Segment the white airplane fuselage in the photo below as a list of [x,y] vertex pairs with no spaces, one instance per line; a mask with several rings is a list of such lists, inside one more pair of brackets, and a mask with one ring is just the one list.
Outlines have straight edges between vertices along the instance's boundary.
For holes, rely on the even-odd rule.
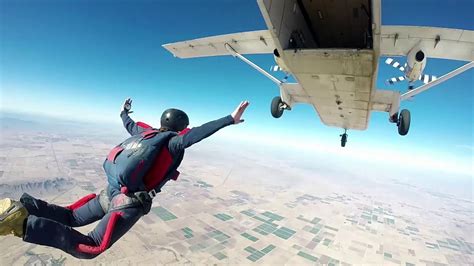
[[[272,1],[258,0],[260,9],[267,25],[277,42],[277,64],[283,69],[291,73],[303,88],[301,98],[309,99],[309,103],[313,105],[324,124],[338,128],[366,130],[372,108],[371,100],[375,94],[375,83],[377,75],[380,40],[380,1],[360,0],[347,2],[343,1],[326,2],[303,0]],[[419,66],[414,63],[415,70]],[[298,102],[298,98],[292,101]]]

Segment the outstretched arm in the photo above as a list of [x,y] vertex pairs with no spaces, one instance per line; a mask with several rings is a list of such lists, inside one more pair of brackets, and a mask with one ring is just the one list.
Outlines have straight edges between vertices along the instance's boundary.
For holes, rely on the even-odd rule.
[[169,145],[169,149],[171,153],[187,148],[196,143],[210,136],[219,130],[227,126],[232,124],[236,124],[240,123],[245,120],[241,119],[243,113],[249,104],[249,101],[243,101],[237,107],[232,114],[224,117],[204,124],[198,127],[193,128],[189,130],[186,134],[174,137],[170,140]]
[[129,116],[128,114],[133,112],[131,110],[130,112],[132,100],[129,98],[127,99],[126,99],[123,105],[122,110],[120,114],[121,117],[125,128],[128,132],[131,135],[135,135],[140,133],[143,132],[143,128],[139,127]]

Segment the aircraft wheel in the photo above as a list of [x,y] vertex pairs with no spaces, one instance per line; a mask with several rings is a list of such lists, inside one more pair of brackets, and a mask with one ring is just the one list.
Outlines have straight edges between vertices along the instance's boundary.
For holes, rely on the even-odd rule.
[[283,107],[283,103],[280,96],[275,96],[277,97],[274,97],[271,103],[271,113],[274,118],[280,118],[282,115],[284,110]]
[[345,146],[347,142],[347,133],[346,135],[345,133],[341,135],[341,147],[345,147]]
[[410,127],[410,122],[411,118],[410,117],[410,113],[407,109],[403,109],[400,113],[400,115],[398,121],[398,130],[399,134],[403,136],[407,135],[408,132]]

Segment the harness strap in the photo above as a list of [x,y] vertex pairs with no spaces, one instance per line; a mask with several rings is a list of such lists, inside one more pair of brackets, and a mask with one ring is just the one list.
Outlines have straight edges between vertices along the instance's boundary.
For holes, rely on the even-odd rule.
[[107,191],[108,190],[104,189],[98,194],[99,199],[98,199],[104,213],[108,213],[110,206],[110,199],[107,193]]
[[190,130],[190,128],[186,128],[184,129],[177,134],[179,135],[183,135],[187,134]]
[[116,146],[116,147],[112,149],[109,153],[107,157],[107,160],[113,163],[115,163],[115,160],[117,157],[124,149],[122,146]]
[[133,194],[129,195],[125,194],[119,194],[114,197],[113,198],[110,203],[109,211],[115,211],[128,208],[140,206],[143,204],[136,198],[135,198]]
[[147,139],[152,137],[156,135],[160,131],[153,129],[149,130],[145,130],[145,131],[141,133],[141,136],[144,138],[142,139]]
[[137,122],[136,125],[142,128],[147,129],[152,128],[151,126],[143,122]]

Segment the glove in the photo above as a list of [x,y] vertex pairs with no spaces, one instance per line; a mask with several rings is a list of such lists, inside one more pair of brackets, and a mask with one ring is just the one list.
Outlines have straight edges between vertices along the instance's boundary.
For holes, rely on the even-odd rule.
[[129,98],[127,98],[124,103],[122,108],[122,112],[124,112],[128,114],[131,113],[133,113],[133,111],[130,111],[131,109],[132,100]]

